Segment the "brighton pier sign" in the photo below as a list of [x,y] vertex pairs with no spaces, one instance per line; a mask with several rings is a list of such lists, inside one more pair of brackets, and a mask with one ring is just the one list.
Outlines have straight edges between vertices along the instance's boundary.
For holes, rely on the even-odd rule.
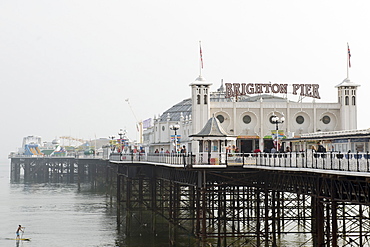
[[[234,97],[242,95],[252,94],[273,93],[277,93],[288,94],[288,84],[272,83],[225,83],[226,89],[226,98]],[[291,91],[293,95],[297,95],[310,97],[320,99],[319,90],[319,84],[292,84],[291,87],[292,91]]]

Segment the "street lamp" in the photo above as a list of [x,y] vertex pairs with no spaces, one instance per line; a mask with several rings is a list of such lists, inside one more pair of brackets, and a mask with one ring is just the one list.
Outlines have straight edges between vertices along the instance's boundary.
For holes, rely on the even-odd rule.
[[281,117],[280,118],[274,114],[271,117],[271,122],[276,125],[276,148],[278,152],[280,151],[279,146],[278,132],[279,128],[278,125],[284,123],[285,119],[284,115]]
[[174,124],[176,125],[171,125],[168,127],[172,130],[174,130],[175,134],[174,145],[175,143],[175,153],[177,153],[177,129],[178,131],[180,127],[179,124]]
[[115,148],[114,144],[114,140],[115,136],[109,136],[109,139],[111,139],[110,144],[111,152],[113,152]]
[[120,153],[124,152],[123,151],[123,143],[122,139],[125,134],[125,133],[121,128],[118,133],[119,137],[120,137],[119,141],[120,149]]

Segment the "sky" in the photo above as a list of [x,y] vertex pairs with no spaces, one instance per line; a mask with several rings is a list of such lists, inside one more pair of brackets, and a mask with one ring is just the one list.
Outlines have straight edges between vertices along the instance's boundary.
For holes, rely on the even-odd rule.
[[189,85],[199,76],[199,41],[201,41],[204,67],[202,73],[206,80],[212,82],[212,90],[216,90],[222,82],[267,82],[320,84],[320,99],[315,102],[337,102],[337,91],[335,87],[347,77],[347,41],[351,50],[350,80],[361,85],[358,91],[358,129],[369,128],[367,112],[370,77],[369,68],[370,62],[369,1],[313,0],[309,1],[283,0],[239,1],[189,0],[185,1],[169,0],[125,0],[62,0],[58,1],[40,0],[0,0],[0,113],[1,119],[0,138],[0,160],[6,160],[9,153],[21,147],[23,137],[31,135],[40,136],[44,142],[65,136],[88,140],[116,135],[120,129],[126,129],[130,139],[138,139],[135,122],[159,115],[172,106],[189,97],[191,92]]

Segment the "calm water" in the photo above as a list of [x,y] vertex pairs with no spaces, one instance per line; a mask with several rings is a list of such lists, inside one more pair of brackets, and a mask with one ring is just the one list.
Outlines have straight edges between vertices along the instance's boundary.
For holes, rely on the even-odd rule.
[[[115,209],[109,205],[110,199],[103,194],[98,194],[89,192],[89,186],[82,187],[81,192],[78,192],[76,184],[10,184],[9,179],[9,163],[0,163],[0,246],[55,247],[108,246],[117,246],[116,241],[119,237],[116,230],[116,222]],[[31,242],[23,242],[17,243],[13,240],[6,240],[6,238],[14,238],[16,229],[19,224],[26,227],[23,237],[27,238],[31,238]]]

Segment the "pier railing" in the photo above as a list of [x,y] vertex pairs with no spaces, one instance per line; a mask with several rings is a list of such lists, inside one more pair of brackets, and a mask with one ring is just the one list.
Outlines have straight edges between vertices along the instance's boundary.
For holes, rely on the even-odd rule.
[[197,165],[205,165],[244,166],[253,165],[256,166],[276,167],[297,168],[304,168],[317,169],[332,170],[356,172],[370,172],[370,156],[369,152],[363,153],[358,152],[354,153],[349,152],[345,153],[337,152],[331,152],[321,153],[313,151],[306,151],[302,152],[274,153],[199,153],[195,154],[189,153],[158,153],[113,153],[109,156],[111,161],[135,162],[145,162],[160,163],[172,165],[182,165],[186,167]]
[[112,153],[110,156],[110,160],[114,161],[135,162],[141,161],[144,162],[161,163],[174,165],[178,165],[191,166],[195,164],[195,156],[190,153],[147,153],[149,154],[143,153]]

